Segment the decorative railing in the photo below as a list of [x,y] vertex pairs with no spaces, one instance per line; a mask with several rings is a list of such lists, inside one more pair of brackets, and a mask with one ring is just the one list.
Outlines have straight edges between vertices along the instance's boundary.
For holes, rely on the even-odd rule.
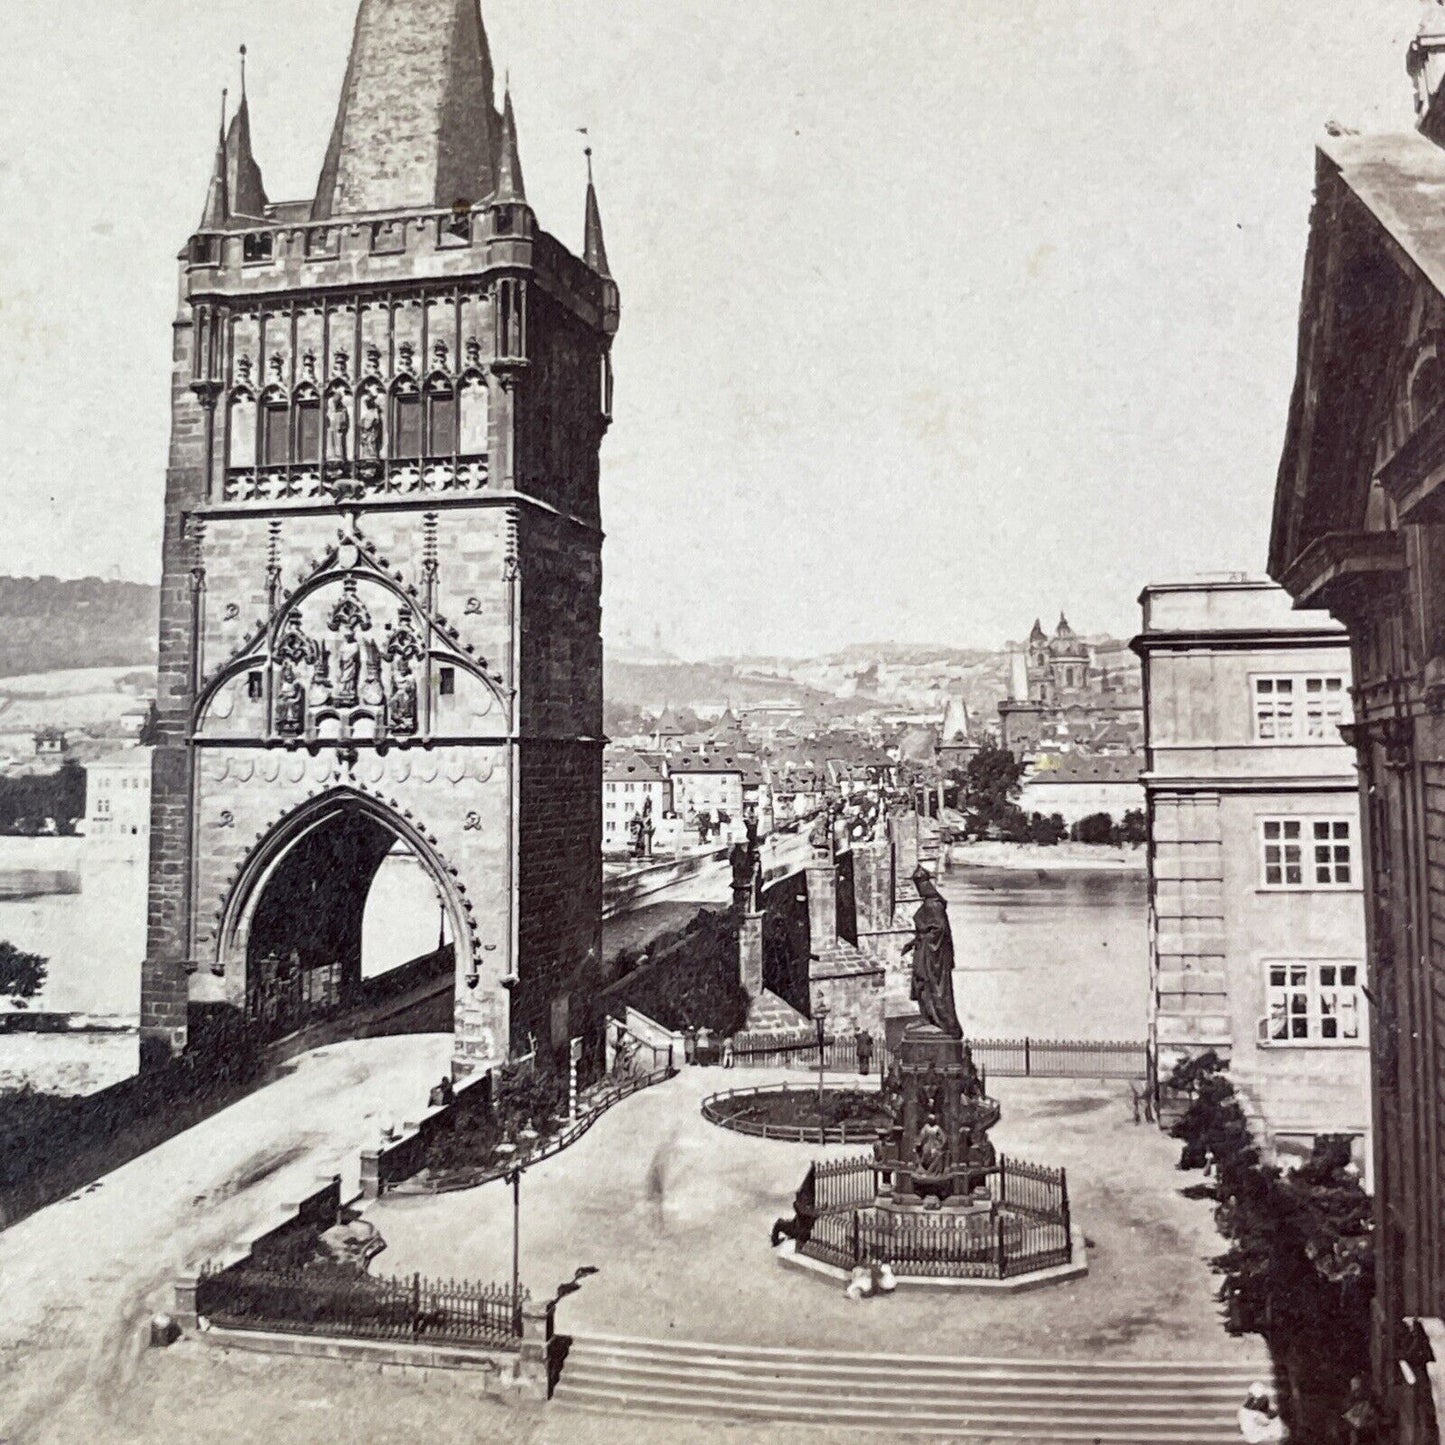
[[[1144,1042],[1022,1038],[1010,1039],[975,1038],[967,1041],[979,1072],[996,1077],[1079,1078],[1136,1080],[1147,1077],[1148,1044]],[[733,1038],[733,1058],[738,1067],[777,1067],[818,1068],[817,1034],[811,1029],[783,1033],[743,1032]],[[825,1037],[823,1068],[843,1072],[857,1072],[859,1064],[855,1037]],[[882,1040],[874,1040],[870,1072],[886,1071],[891,1058]]]
[[524,1289],[515,1299],[509,1286],[450,1280],[373,1276],[335,1266],[259,1267],[248,1263],[223,1269],[204,1266],[196,1283],[196,1313],[215,1324],[234,1329],[385,1340],[480,1345],[496,1349],[517,1349],[521,1336],[521,1305],[530,1297]]
[[866,1121],[844,1121],[833,1124],[780,1124],[747,1117],[747,1100],[803,1090],[775,1084],[727,1091],[709,1096],[702,1101],[701,1112],[710,1123],[747,1136],[791,1142],[831,1145],[872,1144],[877,1136],[877,1126]]
[[984,1177],[993,1208],[972,1213],[930,1212],[878,1208],[880,1176],[887,1174],[867,1157],[815,1162],[798,1194],[809,1215],[807,1236],[798,1248],[805,1255],[840,1268],[887,1262],[897,1273],[909,1276],[1006,1279],[1072,1262],[1072,1226],[1065,1171],[1002,1157],[994,1167],[976,1172]]
[[830,1265],[850,1269],[863,1264],[887,1262],[900,1276],[1003,1279],[1071,1263],[1072,1254],[1068,1229],[1065,1225],[1003,1214],[956,1215],[896,1212],[868,1207],[820,1215],[800,1252]]
[[328,465],[305,463],[227,469],[221,497],[224,502],[302,502],[319,499],[371,498],[475,492],[485,488],[489,479],[488,459],[485,453],[438,460],[385,460],[375,463]]

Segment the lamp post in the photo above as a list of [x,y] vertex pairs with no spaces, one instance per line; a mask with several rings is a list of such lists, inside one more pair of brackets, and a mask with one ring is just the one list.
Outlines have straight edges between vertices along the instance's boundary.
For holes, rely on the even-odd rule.
[[820,1142],[822,1141],[825,1052],[825,1022],[829,1012],[825,1002],[820,998],[816,1001],[813,1011],[814,1022],[817,1031],[819,1072],[817,1098],[819,1116]]

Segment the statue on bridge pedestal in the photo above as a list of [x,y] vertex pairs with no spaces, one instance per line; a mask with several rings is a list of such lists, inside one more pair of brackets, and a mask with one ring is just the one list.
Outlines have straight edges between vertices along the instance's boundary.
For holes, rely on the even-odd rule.
[[953,942],[946,904],[927,870],[919,866],[911,876],[921,900],[914,916],[915,937],[904,945],[903,954],[913,953],[910,996],[919,1006],[923,1019],[953,1039],[962,1039],[963,1031],[956,1011],[952,976],[955,962]]

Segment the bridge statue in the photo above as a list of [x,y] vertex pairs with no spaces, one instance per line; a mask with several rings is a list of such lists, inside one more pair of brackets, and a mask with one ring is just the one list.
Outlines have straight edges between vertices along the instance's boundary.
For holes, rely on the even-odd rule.
[[920,905],[914,915],[915,937],[904,945],[903,953],[913,953],[910,997],[917,1002],[924,1021],[939,1029],[950,1038],[961,1039],[964,1033],[957,1015],[953,989],[954,947],[946,904],[928,871],[920,866],[911,875],[920,896]]

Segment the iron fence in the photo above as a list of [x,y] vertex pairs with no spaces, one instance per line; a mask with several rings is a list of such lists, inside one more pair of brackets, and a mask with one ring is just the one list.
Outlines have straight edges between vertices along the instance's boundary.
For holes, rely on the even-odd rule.
[[1067,1232],[1070,1221],[1066,1171],[1000,1156],[997,1166],[987,1171],[987,1180],[990,1196],[996,1203],[1039,1219],[1062,1224]]
[[820,1213],[852,1208],[873,1202],[878,1192],[877,1171],[870,1157],[856,1156],[815,1162],[810,1168],[814,1206]]
[[868,1208],[856,1208],[819,1215],[799,1252],[845,1270],[871,1263],[886,1263],[903,1276],[1005,1279],[1072,1262],[1068,1225],[1005,1213],[969,1215],[906,1213]]
[[509,1286],[465,1281],[373,1276],[327,1268],[258,1268],[245,1265],[218,1270],[206,1264],[197,1282],[196,1313],[229,1328],[376,1339],[482,1345],[502,1349],[517,1349],[521,1335],[520,1306],[530,1297],[525,1290],[515,1299]]
[[[1013,1039],[968,1039],[975,1066],[995,1077],[1079,1078],[1144,1080],[1148,1069],[1148,1047],[1145,1041],[1096,1041],[1024,1037]],[[745,1032],[734,1036],[733,1062],[740,1067],[790,1067],[816,1070],[819,1066],[817,1036],[813,1030],[775,1033]],[[854,1035],[824,1037],[823,1064],[825,1070],[860,1073],[860,1063]],[[886,1072],[892,1057],[883,1041],[875,1040],[868,1073]]]
[[812,1099],[812,1090],[797,1089],[785,1084],[773,1084],[727,1091],[708,1096],[702,1101],[701,1112],[709,1122],[747,1136],[801,1143],[807,1142],[826,1145],[873,1144],[879,1126],[873,1122],[856,1120],[824,1125],[818,1123],[779,1124],[752,1117],[748,1101],[789,1093],[805,1094]]

